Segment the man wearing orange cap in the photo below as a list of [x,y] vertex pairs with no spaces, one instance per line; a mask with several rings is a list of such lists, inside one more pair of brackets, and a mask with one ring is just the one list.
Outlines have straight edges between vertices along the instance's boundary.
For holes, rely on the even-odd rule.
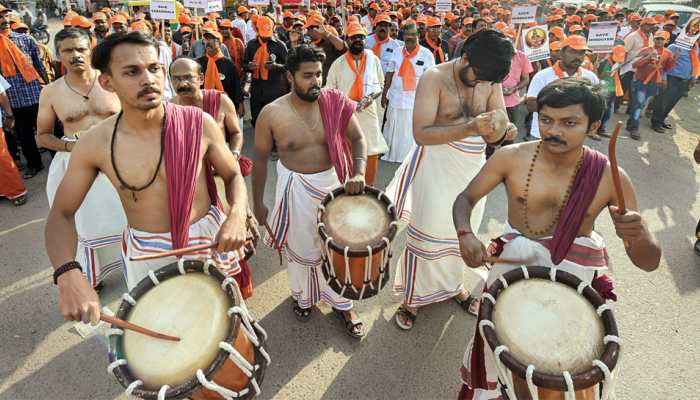
[[426,33],[422,38],[420,44],[424,47],[428,48],[434,55],[436,65],[448,61],[448,52],[447,42],[444,42],[441,37],[441,26],[440,19],[436,17],[428,17],[426,25],[427,29]]
[[655,20],[650,17],[646,17],[641,22],[641,26],[637,30],[630,33],[625,37],[624,42],[626,53],[625,63],[620,67],[620,74],[624,92],[630,96],[632,95],[632,83],[635,69],[633,64],[638,58],[642,49],[648,47],[653,47],[653,33],[658,29]]
[[92,14],[92,20],[94,24],[94,35],[96,40],[96,44],[101,43],[106,37],[109,31],[109,27],[107,24],[107,16],[101,12],[97,12]]
[[347,46],[345,42],[339,37],[331,33],[324,24],[324,19],[320,16],[310,16],[304,27],[307,31],[311,39],[311,45],[316,48],[324,52],[325,55],[323,73],[323,82],[326,83],[328,72],[333,62],[346,52]]
[[[473,33],[466,41],[459,57],[452,61],[435,66],[424,73],[417,87],[413,116],[413,136],[418,146],[407,156],[387,188],[386,193],[396,206],[397,214],[409,223],[407,242],[397,263],[394,285],[395,291],[402,294],[403,301],[395,316],[396,323],[402,329],[407,330],[413,327],[419,307],[453,298],[466,313],[475,300],[464,286],[464,263],[458,255],[458,234],[449,222],[453,200],[457,195],[460,187],[466,186],[484,164],[484,152],[487,143],[497,145],[516,134],[518,129],[508,122],[500,83],[508,75],[514,51],[512,43],[500,32],[487,29]],[[473,220],[475,229],[480,225],[484,207],[482,202]],[[481,278],[471,274],[469,286],[481,286]]]
[[[37,119],[37,141],[42,147],[56,152],[49,168],[46,189],[49,207],[53,205],[57,190],[67,171],[72,151],[78,140],[90,135],[89,130],[107,118],[119,112],[121,108],[117,95],[106,90],[97,82],[100,73],[91,66],[91,55],[90,36],[81,28],[67,28],[58,32],[54,38],[56,52],[66,72],[64,76],[44,88],[41,94]],[[122,269],[121,248],[121,235],[127,224],[125,215],[114,187],[104,174],[99,174],[75,216],[78,239],[77,259],[84,268],[84,273],[91,287],[100,287],[108,273]],[[65,135],[60,139],[54,136],[54,128],[57,120],[61,122]]]
[[29,35],[15,33],[10,30],[9,16],[10,10],[0,5],[0,70],[10,86],[7,91],[15,121],[14,132],[21,144],[23,154],[27,160],[27,169],[24,174],[24,178],[31,178],[44,168],[35,139],[36,121],[40,92],[40,79],[48,83],[48,78],[40,56],[38,47],[34,40]]
[[447,43],[448,51],[448,58],[453,59],[458,49],[469,36],[473,31],[473,23],[474,19],[470,17],[462,19],[462,26],[460,32],[452,36]]
[[251,9],[251,15],[250,19],[246,23],[247,27],[244,36],[245,40],[244,41],[247,45],[258,37],[258,29],[257,25],[259,16],[256,8]]
[[[195,41],[191,44],[190,49],[187,55],[191,58],[196,59],[203,57],[206,53],[206,47],[204,39],[204,34],[202,33],[202,39]],[[224,57],[228,59],[232,59],[230,53],[227,47],[222,43],[220,45],[220,49]],[[214,28],[207,28],[208,31],[215,32],[218,36],[219,32]],[[204,28],[202,32],[204,33]]]
[[232,29],[234,28],[232,22],[227,19],[222,19],[219,24],[219,31],[222,36],[224,46],[228,49],[231,59],[240,77],[243,78],[243,60],[245,52],[245,45],[242,40],[234,36]]
[[374,27],[373,21],[374,21],[380,9],[379,5],[375,2],[371,2],[367,9],[367,14],[363,16],[360,20],[361,25],[363,26],[366,32],[371,32]]
[[400,47],[389,62],[389,66],[386,72],[382,101],[382,105],[386,110],[386,122],[383,129],[383,133],[390,150],[381,158],[385,161],[397,163],[401,163],[415,145],[412,126],[415,97],[417,85],[424,72],[435,65],[432,53],[418,43],[418,31],[414,21],[404,25],[404,40],[405,46]]
[[196,59],[200,66],[202,74],[204,75],[203,86],[204,89],[213,89],[224,92],[231,99],[238,109],[241,109],[243,102],[242,86],[240,76],[233,63],[229,58],[226,58],[221,50],[221,43],[222,37],[219,32],[211,30],[205,30],[203,33],[203,41],[206,51],[205,55]]
[[236,12],[237,16],[232,22],[233,26],[238,28],[243,36],[245,42],[247,45],[247,32],[248,24],[247,24],[250,14],[248,8],[242,5],[237,8]]
[[571,76],[580,77],[594,84],[598,84],[599,80],[595,73],[587,69],[581,67],[585,60],[586,52],[589,51],[586,40],[583,36],[575,35],[571,35],[561,42],[561,48],[558,61],[553,66],[540,71],[534,75],[530,83],[527,93],[527,103],[528,111],[533,113],[532,118],[532,123],[530,129],[530,136],[539,139],[540,137],[536,100],[540,91],[551,82]]
[[[632,64],[635,69],[631,95],[631,106],[626,128],[630,132],[630,137],[636,140],[640,140],[639,129],[641,116],[647,104],[649,98],[657,95],[659,91],[666,87],[666,73],[674,66],[676,59],[671,51],[665,48],[666,41],[669,39],[669,33],[664,31],[659,31],[654,34],[654,48],[644,48],[639,54],[639,58]],[[663,127],[660,129],[654,129],[663,133]],[[680,52],[675,53],[680,57]]]
[[260,16],[257,23],[258,38],[248,43],[245,53],[243,62],[245,70],[252,73],[252,81],[250,91],[251,122],[254,127],[258,116],[264,106],[283,95],[288,91],[286,82],[284,78],[284,64],[287,54],[286,46],[274,37],[272,20],[266,16]]
[[401,46],[399,42],[388,35],[391,28],[391,18],[385,13],[376,17],[374,21],[374,33],[368,36],[365,43],[366,48],[372,51],[381,61],[382,70],[386,73],[388,69],[390,61],[394,58],[395,55],[401,51]]
[[384,85],[384,73],[382,69],[380,60],[373,51],[365,48],[366,33],[362,25],[353,22],[348,24],[346,34],[348,46],[348,50],[345,54],[334,61],[329,70],[326,83],[326,87],[338,89],[352,100],[358,102],[356,113],[357,119],[364,135],[367,146],[367,164],[365,179],[368,185],[374,185],[379,155],[388,152],[388,147],[381,132],[381,118],[378,113],[377,99],[382,93]]
[[640,15],[634,12],[627,15],[627,23],[623,24],[619,30],[617,38],[623,40],[631,33],[639,29],[640,23],[642,19]]
[[281,41],[285,42],[289,41],[288,31],[291,31],[293,24],[297,20],[295,15],[289,10],[284,12],[283,17],[282,24],[278,25],[275,30],[276,32],[277,38]]
[[670,38],[667,44],[666,45],[667,47],[674,43],[679,34],[679,32],[677,32],[677,28],[676,24],[674,20],[668,19],[663,24],[663,25],[662,29],[667,32],[669,33]]
[[122,15],[121,14],[117,14],[110,18],[110,24],[113,32],[116,33],[127,33],[127,22],[126,18]]

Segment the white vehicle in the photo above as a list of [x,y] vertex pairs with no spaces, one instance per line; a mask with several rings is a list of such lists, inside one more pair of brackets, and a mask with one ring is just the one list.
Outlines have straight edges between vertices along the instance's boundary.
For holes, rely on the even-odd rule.
[[658,14],[664,14],[668,10],[672,10],[680,16],[678,23],[679,27],[684,26],[693,14],[700,14],[700,10],[689,6],[672,3],[659,3],[645,3],[639,8],[638,13],[643,17],[649,16],[652,17]]
[[588,0],[557,0],[552,3],[554,7],[559,7],[563,8],[567,6],[568,5],[572,5],[576,7],[577,9],[585,7],[587,5],[591,4],[595,6],[597,6],[597,2],[596,1]]

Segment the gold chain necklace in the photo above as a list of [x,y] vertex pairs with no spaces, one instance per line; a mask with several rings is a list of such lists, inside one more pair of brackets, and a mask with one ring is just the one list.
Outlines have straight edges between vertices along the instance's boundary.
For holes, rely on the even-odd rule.
[[560,205],[556,216],[545,229],[535,231],[531,228],[528,216],[528,197],[531,179],[536,161],[541,150],[542,142],[539,142],[531,162],[526,180],[526,182],[523,197],[523,205],[522,209],[523,215],[523,222],[529,237],[540,237],[550,232],[556,225],[559,221],[562,213],[570,197],[572,188],[583,161],[583,152],[580,156],[564,196]]
[[319,121],[315,120],[313,126],[309,126],[305,118],[301,117],[293,103],[290,94],[289,103],[294,113],[302,122],[307,129],[312,132],[317,128],[318,122]]

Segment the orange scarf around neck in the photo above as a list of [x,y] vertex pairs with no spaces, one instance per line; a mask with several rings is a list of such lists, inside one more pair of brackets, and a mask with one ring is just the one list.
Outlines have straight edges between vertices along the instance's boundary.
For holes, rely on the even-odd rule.
[[445,58],[444,53],[441,47],[430,39],[429,35],[425,34],[425,40],[427,44],[431,47],[433,51],[433,55],[439,57],[439,61],[436,63],[443,63],[445,62]]
[[655,47],[654,51],[656,51],[659,57],[658,58],[654,70],[649,73],[643,82],[645,85],[649,84],[652,80],[657,84],[662,82],[663,78],[663,72],[664,66],[669,58],[670,57],[669,52],[666,52],[664,47],[657,49]]
[[409,53],[404,46],[403,51],[403,58],[398,74],[402,79],[402,85],[404,91],[415,91],[417,86],[417,81],[415,69],[413,65],[411,60],[417,55],[420,49],[420,45],[416,45],[416,47]]
[[240,55],[238,49],[236,38],[232,37],[225,40],[224,44],[228,49],[231,56],[231,60],[238,70],[241,64]]
[[31,82],[39,79],[39,75],[29,60],[28,56],[19,49],[9,37],[9,31],[0,34],[0,64],[3,76],[7,78],[15,76],[18,70],[26,82]]
[[[560,79],[562,79],[566,77],[566,73],[561,67],[560,61],[557,61],[552,67],[555,73],[558,77]],[[579,67],[576,72],[575,76],[580,78],[582,76],[581,67]]]
[[377,36],[375,34],[375,39],[376,41],[372,49],[372,50],[377,57],[380,57],[381,53],[381,46],[389,41],[390,38],[387,35],[387,38],[383,40],[379,40]]
[[174,42],[171,42],[171,54],[172,60],[175,60],[177,57],[177,50],[176,46]]
[[269,80],[269,72],[265,63],[269,60],[269,55],[267,43],[258,38],[259,46],[253,58],[253,62],[257,65],[257,69],[253,70],[253,78],[260,80]]
[[223,58],[223,54],[219,48],[218,51],[214,56],[207,55],[208,62],[204,81],[204,89],[214,89],[220,91],[224,91],[221,81],[216,61]]
[[355,76],[354,82],[348,95],[349,98],[355,101],[358,101],[362,99],[364,95],[364,77],[366,62],[367,54],[363,51],[360,61],[359,69],[357,66],[355,58],[353,56],[348,50],[344,56],[347,63],[351,69]]

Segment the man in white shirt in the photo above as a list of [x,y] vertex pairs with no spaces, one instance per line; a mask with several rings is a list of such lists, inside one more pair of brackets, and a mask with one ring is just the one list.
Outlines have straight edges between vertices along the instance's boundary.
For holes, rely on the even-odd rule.
[[617,37],[618,39],[623,40],[631,33],[639,28],[640,23],[641,19],[640,15],[636,13],[631,13],[628,17],[628,24],[623,25],[618,32]]
[[246,30],[244,36],[246,45],[251,41],[257,39],[258,35],[257,28],[256,24],[259,17],[257,14],[257,9],[252,9],[251,14],[252,12],[251,18],[247,21],[247,25]]
[[368,14],[362,17],[360,21],[366,32],[373,32],[373,22],[377,14],[380,9],[377,3],[372,2],[369,6],[368,10]]
[[365,44],[365,48],[373,51],[376,56],[380,58],[382,69],[386,74],[391,60],[395,58],[396,54],[401,52],[401,46],[399,42],[389,36],[392,21],[388,14],[381,14],[374,19],[375,29],[373,34],[367,37]]
[[634,75],[634,69],[633,65],[642,49],[646,47],[653,47],[653,34],[657,29],[656,21],[651,17],[646,17],[641,22],[641,26],[636,30],[629,33],[624,39],[624,44],[626,51],[625,61],[620,68],[620,76],[622,87],[624,92],[632,96],[632,83]]
[[581,67],[585,59],[586,51],[589,51],[586,40],[583,36],[575,35],[571,35],[561,43],[560,59],[553,66],[540,71],[532,78],[527,94],[527,103],[528,111],[533,112],[532,125],[530,131],[530,136],[540,139],[540,137],[536,99],[540,91],[551,82],[571,76],[579,77],[589,81],[594,84],[598,84],[600,79],[591,71]]
[[247,41],[246,30],[247,32],[247,21],[249,17],[250,13],[248,9],[244,6],[239,6],[237,9],[237,17],[232,22],[233,26],[239,29],[244,39]]
[[418,44],[418,31],[415,24],[407,24],[404,28],[404,39],[405,47],[401,47],[393,53],[387,68],[382,99],[382,105],[386,110],[386,122],[384,126],[383,133],[389,147],[389,152],[383,155],[382,160],[401,163],[415,144],[413,136],[413,111],[417,84],[424,72],[435,64],[433,55],[428,49]]

